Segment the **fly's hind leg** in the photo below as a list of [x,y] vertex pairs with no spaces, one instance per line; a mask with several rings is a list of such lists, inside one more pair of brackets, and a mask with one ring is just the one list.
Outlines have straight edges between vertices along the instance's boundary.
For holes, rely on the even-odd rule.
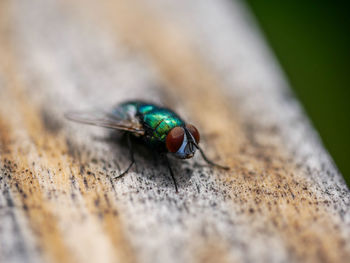
[[130,133],[126,133],[127,140],[130,154],[130,163],[126,170],[119,175],[115,177],[114,178],[114,179],[118,179],[122,177],[128,173],[128,172],[135,162],[134,157],[133,147],[130,136],[131,136]]

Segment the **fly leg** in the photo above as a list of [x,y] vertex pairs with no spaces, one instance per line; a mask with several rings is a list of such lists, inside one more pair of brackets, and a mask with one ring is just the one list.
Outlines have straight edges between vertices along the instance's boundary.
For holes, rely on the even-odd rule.
[[127,174],[130,169],[135,162],[134,157],[134,155],[133,148],[130,136],[130,133],[126,133],[127,140],[130,154],[130,159],[131,161],[129,165],[126,170],[119,175],[115,177],[114,178],[114,179],[118,179],[122,177]]
[[209,165],[217,167],[225,170],[229,170],[229,167],[220,165],[215,163],[206,157],[206,156],[204,152],[198,145],[199,144],[195,144],[196,147],[200,152],[202,156],[202,157]]
[[175,188],[177,194],[178,192],[178,188],[176,180],[174,176],[174,174],[170,165],[169,159],[168,159],[167,155],[164,155],[166,162],[172,178]]

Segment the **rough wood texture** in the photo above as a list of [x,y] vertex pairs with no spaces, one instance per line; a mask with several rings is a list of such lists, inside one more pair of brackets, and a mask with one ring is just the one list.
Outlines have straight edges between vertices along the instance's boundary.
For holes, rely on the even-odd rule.
[[[142,0],[114,1],[0,0],[0,262],[343,262],[350,257],[350,193],[320,141],[288,87],[280,70],[246,9],[240,2],[203,0],[186,1]],[[199,156],[189,161],[172,160],[179,184],[179,194],[175,193],[166,166],[149,158],[147,151],[141,148],[136,156],[137,164],[125,178],[117,181],[111,179],[125,168],[128,162],[128,151],[123,144],[108,140],[108,131],[67,122],[62,115],[68,110],[108,107],[130,98],[141,98],[164,103],[176,110],[202,131],[202,145],[210,157],[231,167],[229,173],[207,167]]]

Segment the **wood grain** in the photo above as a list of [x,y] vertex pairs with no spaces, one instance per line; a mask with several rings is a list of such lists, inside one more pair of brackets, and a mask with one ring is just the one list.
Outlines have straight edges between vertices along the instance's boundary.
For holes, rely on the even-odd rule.
[[[248,11],[240,2],[220,1],[97,1],[29,1],[5,0],[0,6],[0,262],[341,262],[350,257],[350,192],[289,88],[278,66],[265,45]],[[166,167],[160,160],[154,160],[146,149],[137,146],[136,165],[127,176],[119,180],[112,179],[128,166],[128,151],[126,145],[102,129],[71,123],[64,119],[64,113],[70,110],[112,107],[116,103],[133,98],[150,100],[172,107],[201,130],[203,149],[216,161],[230,166],[231,170],[226,172],[208,167],[199,156],[189,161],[171,159],[179,184],[179,194],[175,192]]]

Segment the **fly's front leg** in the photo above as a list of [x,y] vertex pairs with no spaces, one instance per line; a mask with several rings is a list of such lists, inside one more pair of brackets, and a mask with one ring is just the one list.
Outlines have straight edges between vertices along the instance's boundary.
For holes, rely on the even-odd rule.
[[128,173],[128,172],[135,162],[134,157],[133,147],[130,136],[131,136],[130,133],[126,133],[127,140],[130,154],[130,161],[131,161],[127,169],[119,175],[113,179],[118,179],[122,177]]
[[199,144],[195,144],[196,147],[200,152],[202,156],[202,157],[209,165],[217,167],[221,169],[228,170],[229,170],[229,167],[220,165],[215,163],[209,159],[207,157],[204,152],[198,145]]
[[173,181],[174,183],[175,188],[176,192],[177,194],[178,192],[178,188],[176,180],[174,174],[170,165],[169,159],[168,158],[166,154],[164,156],[169,170]]

